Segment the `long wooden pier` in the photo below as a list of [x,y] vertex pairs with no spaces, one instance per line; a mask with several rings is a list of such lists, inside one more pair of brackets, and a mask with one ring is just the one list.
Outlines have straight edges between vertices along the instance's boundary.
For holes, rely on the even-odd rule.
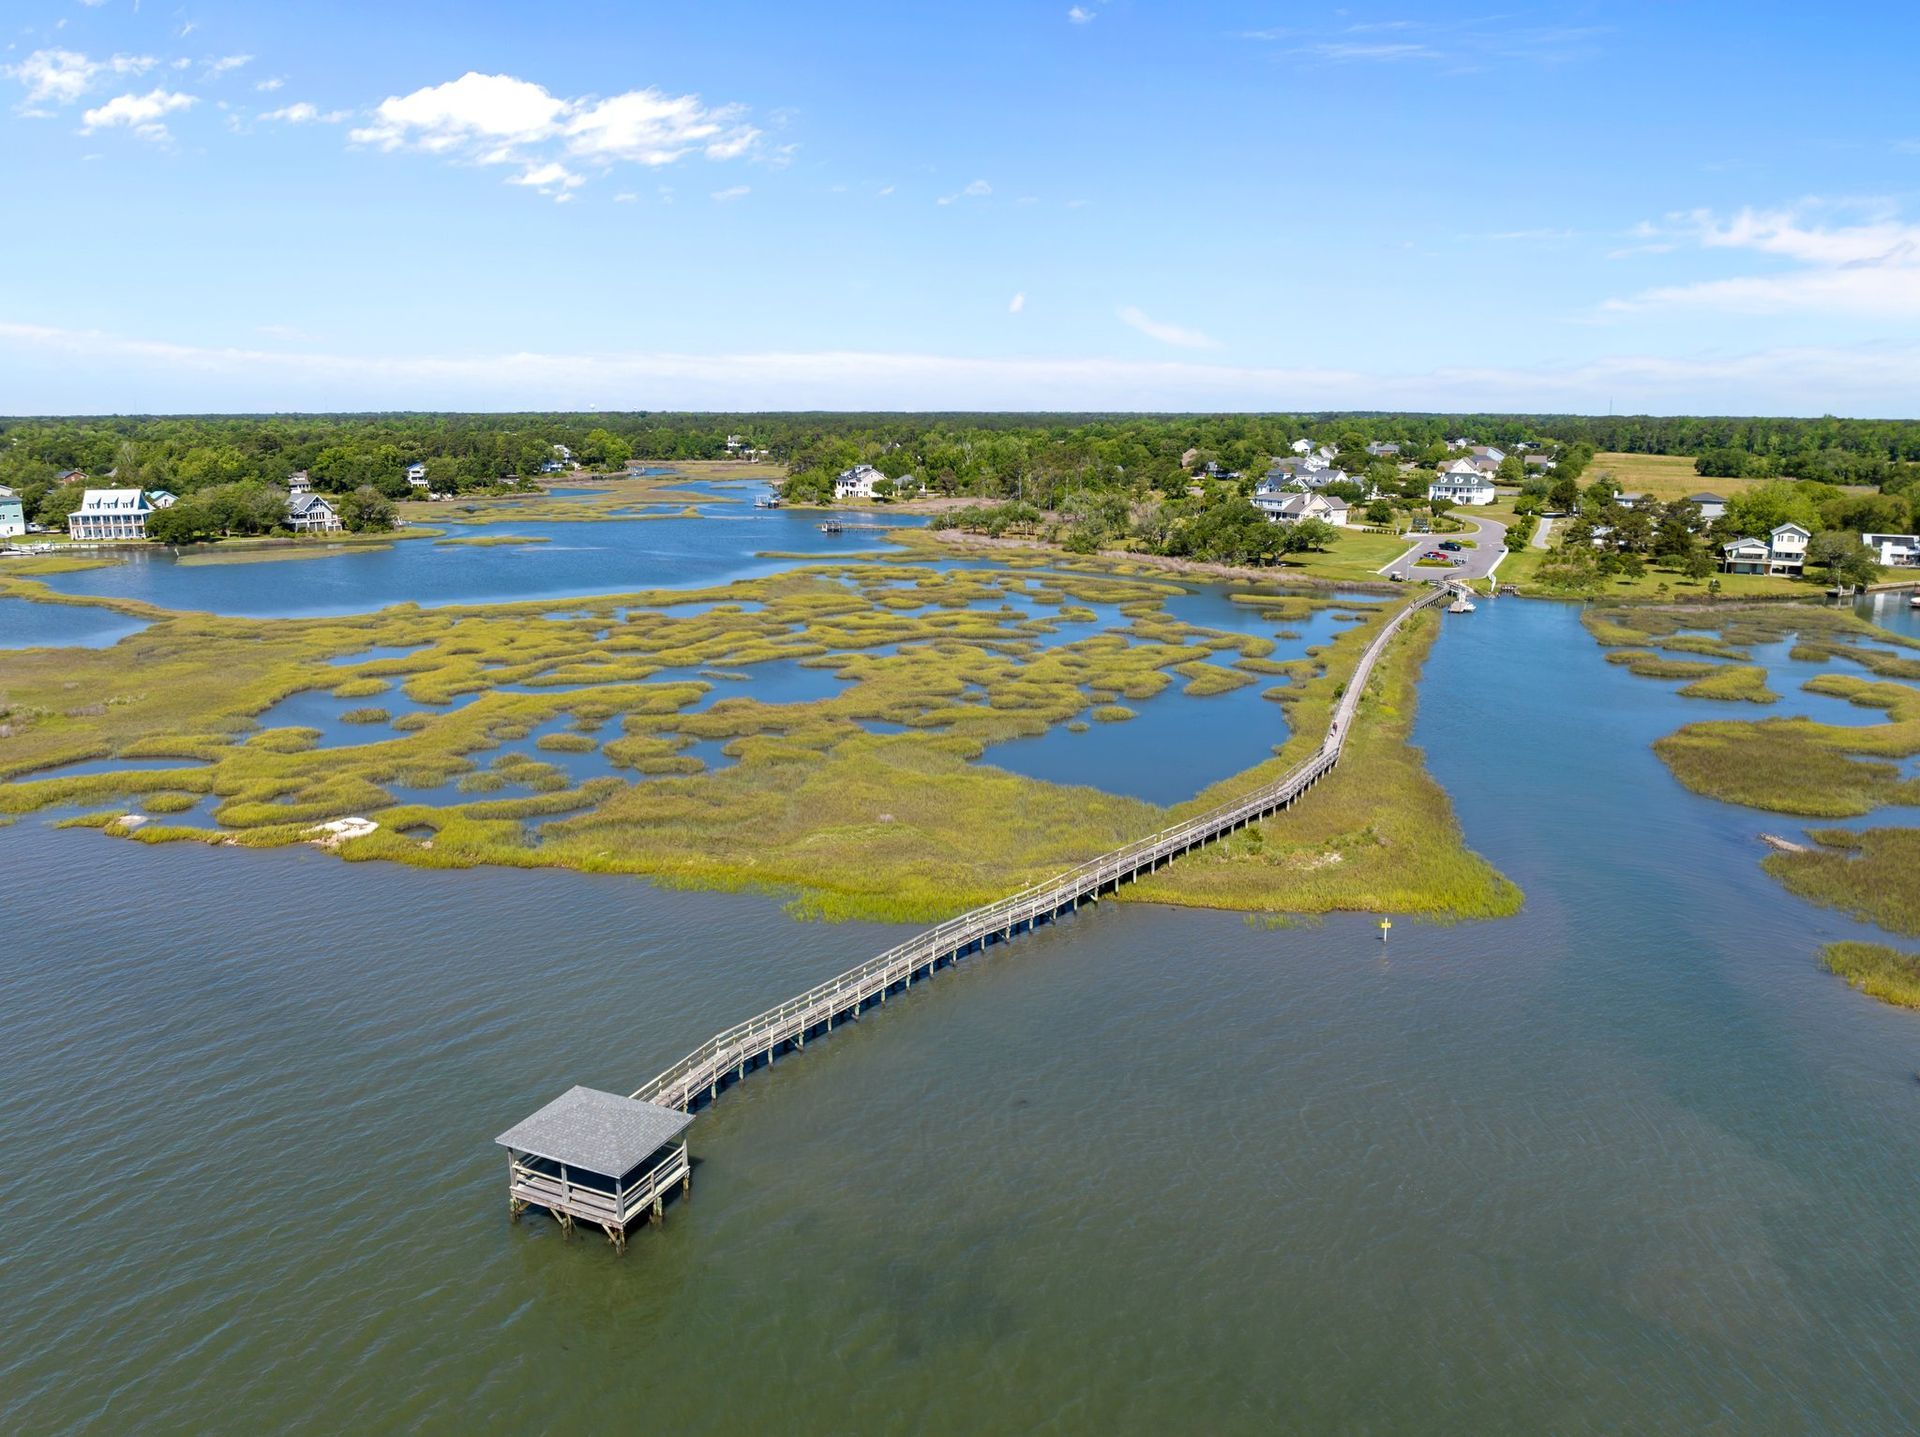
[[1025,890],[935,926],[844,973],[720,1033],[629,1095],[633,1099],[690,1113],[714,1100],[724,1089],[778,1057],[832,1032],[834,1027],[970,955],[1076,910],[1079,906],[1212,841],[1287,808],[1337,765],[1371,670],[1387,643],[1410,615],[1449,596],[1450,588],[1436,588],[1396,613],[1365,649],[1332,715],[1327,734],[1316,752],[1278,781],[1247,796],[1114,851]]

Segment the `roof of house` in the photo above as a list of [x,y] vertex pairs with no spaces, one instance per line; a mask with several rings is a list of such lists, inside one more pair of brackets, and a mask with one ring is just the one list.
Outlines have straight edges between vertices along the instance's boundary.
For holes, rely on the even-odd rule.
[[1763,552],[1768,550],[1769,546],[1766,540],[1750,537],[1746,537],[1726,542],[1721,546],[1723,550],[1729,552],[1751,546]]
[[616,1177],[628,1172],[691,1125],[693,1118],[682,1111],[577,1085],[497,1137],[497,1144],[591,1172]]
[[1777,536],[1785,532],[1793,532],[1805,537],[1811,537],[1811,532],[1803,526],[1789,521],[1773,528],[1769,533],[1773,536]]
[[152,508],[143,491],[136,489],[87,489],[84,494],[81,507],[77,512],[84,514],[133,513],[144,512]]
[[1703,492],[1689,496],[1686,502],[1697,503],[1725,503],[1726,501],[1723,497],[1715,494]]
[[290,517],[300,517],[316,510],[323,510],[332,514],[332,507],[323,496],[315,494],[291,496],[286,506]]

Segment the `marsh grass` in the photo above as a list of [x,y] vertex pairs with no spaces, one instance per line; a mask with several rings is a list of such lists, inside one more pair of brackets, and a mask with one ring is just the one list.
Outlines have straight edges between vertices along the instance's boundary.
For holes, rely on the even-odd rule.
[[1920,1008],[1920,954],[1908,953],[1889,946],[1856,941],[1828,944],[1822,951],[1822,964],[1828,971],[1844,978],[1852,988],[1883,1002],[1909,1008]]
[[1709,676],[1683,686],[1679,691],[1683,696],[1722,701],[1768,704],[1779,702],[1780,695],[1767,686],[1767,670],[1760,666],[1723,666]]
[[[1123,899],[1297,914],[1350,910],[1415,914],[1442,920],[1502,917],[1519,910],[1520,890],[1466,846],[1446,793],[1427,774],[1420,750],[1409,745],[1419,672],[1440,627],[1436,614],[1415,615],[1395,638],[1372,673],[1342,763],[1297,806],[1122,891]],[[1295,735],[1263,772],[1275,778],[1320,740],[1333,701],[1374,629],[1370,625],[1336,642],[1326,671],[1301,689],[1284,691]],[[1217,801],[1244,787],[1244,775],[1195,801]]]
[[1861,831],[1830,829],[1813,831],[1810,835],[1820,846],[1801,853],[1774,853],[1763,860],[1763,867],[1796,895],[1905,936],[1920,936],[1920,829],[1880,828]]
[[[1362,647],[1377,610],[1310,659],[1274,660],[1276,637],[1205,629],[1165,612],[1165,600],[1188,591],[1161,570],[1048,557],[991,568],[937,571],[900,559],[829,563],[711,589],[590,597],[557,614],[551,601],[424,610],[407,604],[363,616],[265,622],[107,602],[152,624],[113,650],[23,652],[0,673],[13,731],[0,750],[0,813],[22,813],[61,803],[94,808],[141,795],[212,798],[215,827],[97,825],[142,842],[190,841],[272,846],[310,841],[314,824],[354,813],[376,820],[375,834],[339,845],[339,856],[451,867],[488,863],[630,873],[679,884],[798,893],[795,910],[816,916],[927,919],[983,901],[1164,825],[1166,812],[1138,800],[1011,775],[978,762],[990,744],[1108,718],[1179,683],[1199,702],[1273,674],[1292,722],[1325,721],[1330,674]],[[312,688],[353,700],[391,692],[413,706],[362,742],[320,748],[313,728],[256,726],[279,700]],[[833,674],[838,689],[812,702],[766,703],[731,678],[781,660]],[[597,746],[625,774],[571,788],[559,768],[499,747],[539,730],[537,751],[585,753]],[[67,761],[112,756],[200,757],[207,768],[42,779],[34,774]],[[1279,591],[1247,593],[1263,624],[1307,617],[1337,601]],[[1106,632],[1048,647],[1052,627],[1120,614]],[[717,741],[731,763],[712,772],[687,747]],[[34,581],[5,579],[0,591],[55,601]],[[401,706],[352,711],[372,725]],[[903,726],[901,734],[871,734],[869,722]]]
[[[1883,805],[1920,803],[1920,781],[1906,779],[1895,760],[1920,753],[1920,692],[1898,683],[1876,683],[1850,675],[1824,674],[1805,683],[1804,689],[1888,712],[1890,722],[1862,727],[1828,724],[1802,718],[1698,722],[1654,742],[1655,752],[1684,786],[1708,797],[1770,811],[1818,817],[1858,816]],[[1643,677],[1695,679],[1678,692],[1693,699],[1777,703],[1762,666],[1663,656],[1662,650],[1734,660],[1749,658],[1753,646],[1795,639],[1791,656],[1802,661],[1850,660],[1880,675],[1907,677],[1920,673],[1920,661],[1879,645],[1913,648],[1916,642],[1886,632],[1847,610],[1793,604],[1712,606],[1704,609],[1643,606],[1590,609],[1581,619],[1596,641],[1612,650],[1606,658]]]

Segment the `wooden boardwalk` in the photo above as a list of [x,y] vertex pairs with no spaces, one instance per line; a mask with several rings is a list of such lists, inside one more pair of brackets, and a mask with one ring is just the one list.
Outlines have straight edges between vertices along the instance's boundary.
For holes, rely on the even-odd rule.
[[1360,698],[1375,662],[1401,624],[1413,613],[1449,597],[1450,587],[1434,589],[1393,616],[1364,652],[1337,705],[1320,748],[1280,780],[1241,799],[1123,847],[1023,891],[940,924],[834,978],[718,1034],[633,1093],[631,1097],[688,1113],[712,1101],[727,1087],[782,1055],[830,1033],[835,1027],[969,955],[1051,921],[1203,845],[1289,807],[1338,763]]

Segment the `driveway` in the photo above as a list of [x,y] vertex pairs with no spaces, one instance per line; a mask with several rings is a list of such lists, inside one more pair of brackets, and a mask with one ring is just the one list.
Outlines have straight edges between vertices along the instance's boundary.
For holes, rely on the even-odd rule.
[[[1473,533],[1415,535],[1416,541],[1406,552],[1378,571],[1382,575],[1402,574],[1409,580],[1454,578],[1461,580],[1486,578],[1505,551],[1506,526],[1500,522],[1463,513],[1453,515],[1473,525]],[[1450,557],[1465,559],[1465,564],[1454,568],[1416,567],[1416,561],[1425,553],[1436,548],[1442,540],[1473,543],[1473,547],[1450,553]]]

